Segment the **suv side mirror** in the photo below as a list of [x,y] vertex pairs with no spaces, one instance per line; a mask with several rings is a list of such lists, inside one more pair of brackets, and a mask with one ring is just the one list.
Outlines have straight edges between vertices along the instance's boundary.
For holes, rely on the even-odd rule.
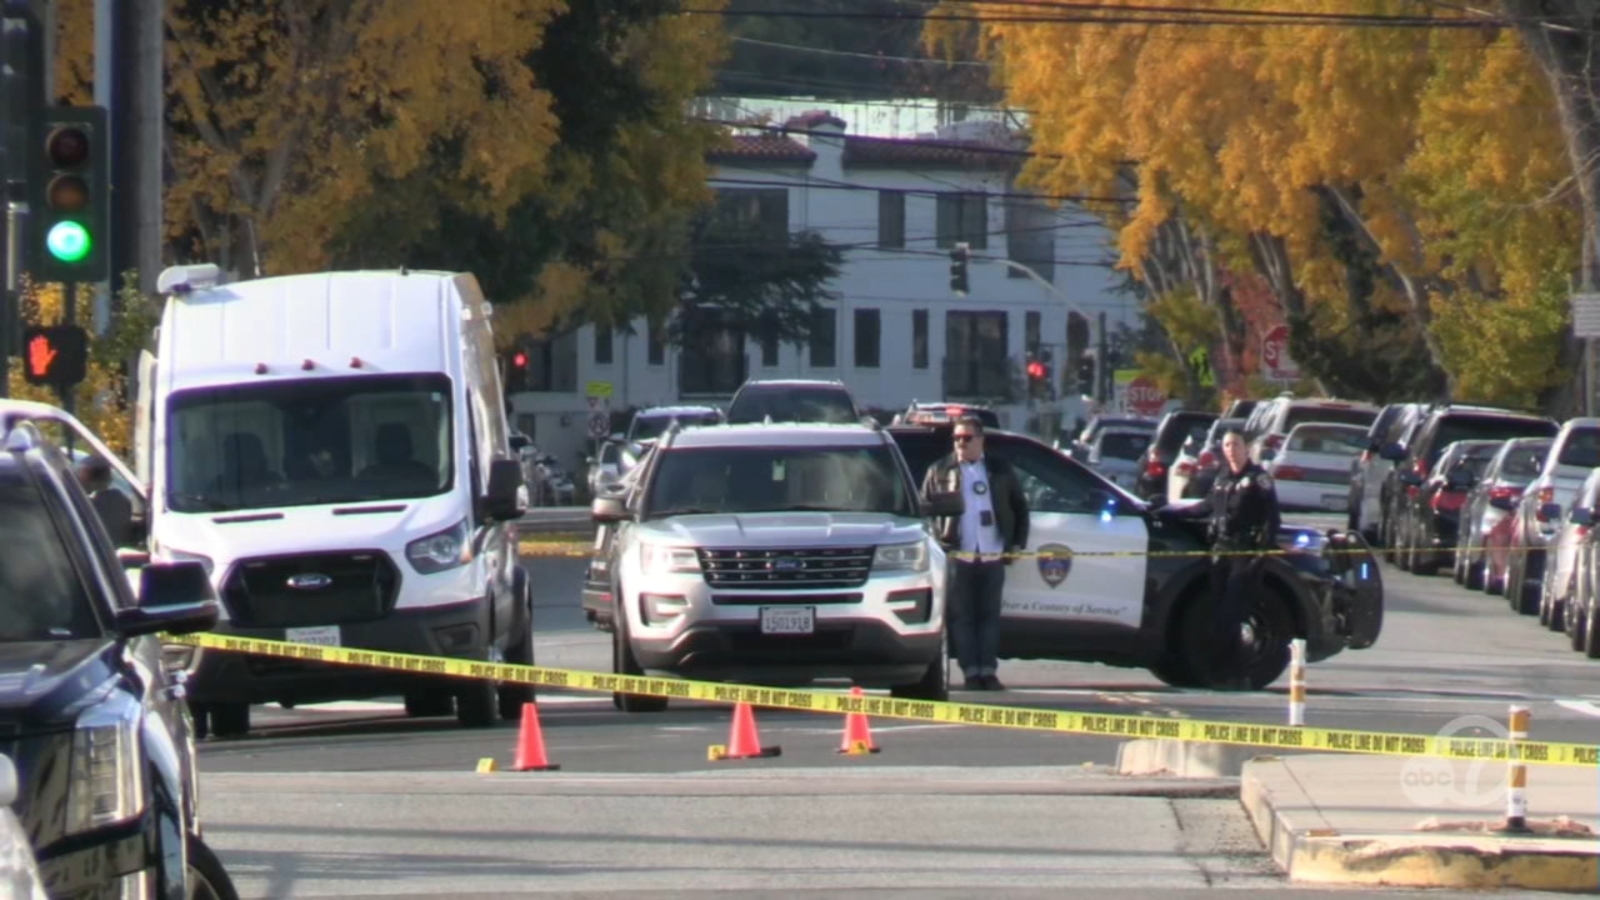
[[140,571],[139,606],[118,611],[115,618],[115,630],[126,637],[160,633],[185,634],[211,630],[217,623],[220,609],[212,583],[202,563],[190,561],[149,564]]
[[1379,451],[1380,457],[1391,462],[1398,463],[1403,461],[1405,457],[1405,448],[1397,442],[1393,442],[1385,445]]
[[591,503],[591,515],[594,521],[604,524],[616,522],[628,519],[629,515],[624,497],[618,494],[597,496]]
[[964,514],[964,495],[958,492],[938,492],[927,497],[923,504],[924,515],[929,517],[948,518],[959,517]]
[[524,486],[523,471],[517,460],[502,459],[491,461],[487,489],[480,501],[480,514],[487,519],[504,522],[519,519],[525,512],[519,497],[519,489]]

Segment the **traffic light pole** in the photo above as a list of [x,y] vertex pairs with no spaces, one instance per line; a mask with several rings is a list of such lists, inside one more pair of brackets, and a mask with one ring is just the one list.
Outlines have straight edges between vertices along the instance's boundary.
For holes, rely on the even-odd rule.
[[[67,282],[62,284],[63,298],[63,310],[61,324],[67,326],[76,326],[76,306],[78,286],[77,282]],[[62,410],[71,415],[75,415],[75,405],[74,398],[76,385],[57,384],[56,388]]]

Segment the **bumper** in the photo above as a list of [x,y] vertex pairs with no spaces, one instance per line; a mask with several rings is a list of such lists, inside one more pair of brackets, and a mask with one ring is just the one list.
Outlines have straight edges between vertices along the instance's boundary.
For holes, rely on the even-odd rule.
[[1349,504],[1349,484],[1324,484],[1312,482],[1298,482],[1278,480],[1275,482],[1281,509],[1295,511],[1347,512]]
[[[123,900],[129,898],[155,897],[159,879],[155,858],[155,837],[144,825],[145,819],[132,828],[87,835],[74,840],[75,849],[53,856],[46,850],[39,861],[40,876],[51,898],[71,898],[75,900]],[[80,842],[87,837],[87,845]]]
[[713,681],[749,681],[780,686],[798,686],[825,679],[849,679],[868,687],[889,687],[917,682],[941,652],[942,632],[906,636],[876,620],[819,619],[814,634],[800,637],[762,635],[758,624],[711,622],[689,628],[675,638],[659,641],[635,639],[632,646],[641,665],[651,675],[675,675]]
[[[373,670],[273,657],[263,657],[184,647],[171,650],[194,650],[186,666],[179,657],[179,666],[189,671],[188,695],[194,703],[307,703],[388,695],[427,684],[439,684],[438,679],[382,670]],[[473,659],[487,659],[490,642],[489,606],[483,597],[464,602],[425,609],[400,609],[382,619],[339,625],[340,646],[413,654]],[[284,641],[285,629],[246,629],[224,622],[215,629],[215,633]]]

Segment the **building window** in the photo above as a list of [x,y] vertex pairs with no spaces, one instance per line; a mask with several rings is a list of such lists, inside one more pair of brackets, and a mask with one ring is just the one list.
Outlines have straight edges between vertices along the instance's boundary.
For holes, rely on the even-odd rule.
[[[1004,209],[1007,259],[1027,267],[1046,281],[1054,281],[1056,237],[1062,225],[1058,213],[1036,201],[1015,199],[1006,201]],[[1028,278],[1027,273],[1017,268],[1007,266],[1007,277]]]
[[714,309],[696,309],[686,313],[685,332],[696,336],[681,346],[678,358],[680,395],[687,397],[730,396],[747,378],[746,334],[732,323],[722,311]]
[[946,343],[944,369],[945,395],[951,398],[970,398],[1006,401],[1011,398],[1013,387],[1008,356],[1008,318],[1006,312],[951,311],[946,314]]
[[854,365],[859,368],[878,368],[880,364],[881,332],[881,320],[880,311],[876,309],[859,309],[854,311]]
[[940,193],[937,198],[936,219],[937,246],[944,248],[953,247],[956,243],[965,242],[973,249],[987,249],[988,220],[987,215],[987,195],[982,192],[969,193]]
[[926,370],[929,366],[929,318],[927,310],[919,309],[912,312],[912,346],[913,368]]
[[611,326],[597,324],[594,328],[594,364],[603,366],[613,364],[614,334]]
[[1037,352],[1040,347],[1042,336],[1041,313],[1037,311],[1028,311],[1025,315],[1025,330],[1024,347],[1026,352]]
[[755,237],[787,241],[789,233],[789,192],[787,188],[741,189],[718,189],[716,199],[716,215],[724,223],[737,224],[750,227],[756,231]]
[[905,248],[905,194],[901,191],[879,190],[878,195],[878,247],[885,249]]
[[653,366],[660,366],[665,364],[666,346],[664,327],[661,323],[652,321],[648,325],[647,352],[647,364]]
[[809,344],[810,366],[818,368],[833,368],[836,364],[836,339],[837,315],[835,310],[828,308],[817,308],[814,313],[811,325]]

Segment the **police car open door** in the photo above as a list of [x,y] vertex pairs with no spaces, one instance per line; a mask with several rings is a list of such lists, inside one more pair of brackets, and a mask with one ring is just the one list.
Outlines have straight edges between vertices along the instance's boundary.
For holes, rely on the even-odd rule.
[[1027,444],[1010,444],[989,449],[1013,465],[1030,506],[1030,533],[1026,555],[1007,568],[1003,598],[1004,618],[1092,622],[1138,628],[1142,619],[1149,538],[1145,518],[1131,511],[1119,511],[1110,505],[1107,487],[1054,452]]

